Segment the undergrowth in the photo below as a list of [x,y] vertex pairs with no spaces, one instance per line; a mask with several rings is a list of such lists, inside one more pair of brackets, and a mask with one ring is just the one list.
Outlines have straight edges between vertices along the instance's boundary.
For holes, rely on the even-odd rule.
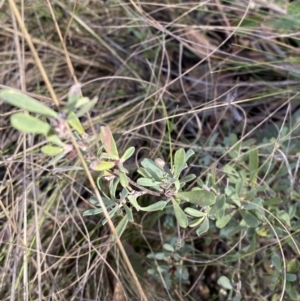
[[0,103],[1,122],[0,147],[0,300],[7,300],[242,300],[300,300],[299,273],[300,160],[299,41],[299,1],[159,1],[149,2],[95,1],[0,1]]

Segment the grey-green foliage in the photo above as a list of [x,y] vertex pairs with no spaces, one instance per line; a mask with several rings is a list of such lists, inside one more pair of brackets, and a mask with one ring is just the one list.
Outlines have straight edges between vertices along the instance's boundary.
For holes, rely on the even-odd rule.
[[[95,106],[96,101],[81,96],[81,91],[76,87],[70,91],[67,106],[58,113],[36,100],[16,90],[6,89],[0,91],[0,98],[9,104],[28,112],[19,112],[11,115],[11,125],[20,131],[31,134],[43,135],[48,143],[40,149],[45,154],[53,157],[50,163],[56,164],[67,155],[71,157],[76,153],[71,142],[67,125],[71,127],[78,145],[91,169],[98,174],[97,183],[103,201],[110,216],[116,223],[117,234],[121,235],[135,219],[134,211],[151,212],[165,212],[165,226],[174,227],[174,220],[182,228],[195,228],[195,232],[198,236],[203,235],[215,226],[220,229],[220,237],[232,238],[238,231],[251,231],[254,242],[256,237],[273,237],[275,232],[277,237],[286,239],[287,233],[282,225],[293,231],[299,231],[299,206],[293,203],[287,211],[277,206],[284,202],[275,192],[279,185],[267,186],[273,183],[258,184],[259,172],[274,170],[276,163],[264,164],[260,165],[259,148],[250,141],[239,142],[234,133],[224,139],[225,146],[231,150],[227,153],[232,160],[224,166],[222,172],[226,180],[226,185],[222,186],[216,179],[216,174],[213,169],[206,176],[205,183],[194,175],[188,173],[188,161],[194,154],[194,150],[177,149],[173,157],[173,162],[168,163],[160,158],[152,159],[144,157],[137,171],[140,176],[136,183],[130,179],[125,162],[135,153],[135,147],[130,147],[121,154],[109,127],[104,125],[100,130],[100,147],[94,154],[89,148],[90,142],[96,137],[89,137],[78,118]],[[188,271],[184,265],[176,265],[175,274],[170,276],[169,270],[170,258],[176,263],[178,252],[173,244],[165,243],[164,250],[153,255],[156,259],[165,261],[166,265],[162,264],[148,271],[156,277],[163,275],[168,287],[172,280],[175,276],[182,281],[188,281]],[[298,296],[294,286],[300,266],[298,261],[289,261],[286,275],[287,291],[291,300],[295,300]],[[278,283],[284,281],[281,261],[274,255],[272,259],[274,269],[270,288],[275,288]],[[90,201],[93,208],[84,212],[85,217],[103,213],[98,199],[94,195]],[[282,178],[280,180],[285,189],[290,189],[291,200],[299,200],[300,194]],[[147,194],[151,195],[157,199],[146,206],[140,206],[140,199]],[[231,289],[231,282],[225,276],[219,279],[219,284],[226,289]],[[287,177],[289,170],[284,166],[279,170],[281,177]],[[289,239],[288,243],[290,247],[298,250],[293,240]],[[237,164],[237,159],[240,155],[243,159],[242,167]],[[186,184],[194,181],[192,189],[186,190]],[[248,150],[244,155],[241,151],[243,146]],[[105,224],[107,220],[103,218],[101,223]],[[250,248],[256,247],[253,242]],[[296,165],[290,167],[296,170]],[[102,184],[108,181],[108,185]],[[272,212],[268,216],[266,212]]]
[[[59,114],[38,101],[18,91],[5,89],[0,92],[0,97],[9,104],[39,115],[33,116],[20,112],[11,116],[12,126],[21,131],[34,134],[43,134],[50,142],[42,148],[43,153],[53,156],[57,156],[58,160],[64,155],[74,151],[66,133],[65,123],[68,122],[73,130],[79,145],[90,164],[90,169],[100,173],[97,182],[105,205],[111,218],[119,214],[121,218],[116,228],[119,235],[123,233],[129,222],[134,221],[133,210],[151,212],[160,211],[166,208],[173,208],[174,215],[180,227],[196,228],[196,235],[203,235],[209,230],[211,221],[215,221],[217,227],[224,228],[238,213],[241,220],[241,226],[257,228],[262,222],[257,208],[261,208],[262,202],[253,204],[257,207],[246,207],[242,205],[245,189],[246,176],[236,172],[235,167],[228,165],[223,168],[229,175],[229,184],[223,193],[218,192],[210,185],[204,185],[199,178],[192,190],[186,191],[185,186],[197,177],[193,174],[182,174],[188,167],[188,159],[195,154],[193,150],[185,151],[182,147],[174,153],[174,160],[170,165],[160,158],[152,159],[146,158],[141,161],[141,166],[136,170],[140,175],[135,185],[128,177],[128,172],[124,165],[129,158],[134,154],[135,148],[129,147],[121,156],[109,127],[101,127],[100,140],[101,146],[96,155],[89,153],[86,135],[77,115],[87,111],[94,105],[95,101],[81,96],[80,86],[73,86],[70,91],[66,108],[62,110],[65,114]],[[250,153],[249,165],[251,169],[250,182],[255,188],[258,165],[258,152],[254,148]],[[155,202],[146,206],[140,206],[139,201],[144,194],[152,194],[158,198]],[[84,212],[85,216],[103,213],[101,208],[94,208]],[[109,180],[109,192],[105,191],[101,182]],[[256,197],[255,190],[247,201],[250,205]],[[236,143],[237,139],[231,135],[227,145]],[[93,196],[91,203],[96,207],[100,205]],[[51,123],[43,120],[43,116],[52,118]],[[239,144],[232,151],[233,157],[238,150]],[[122,187],[121,194],[117,195],[120,185]],[[61,116],[66,115],[66,120]],[[282,214],[282,218],[287,218]],[[103,223],[107,222],[104,218]]]
[[[248,229],[253,227],[258,235],[265,235],[265,232],[272,233],[264,223],[266,200],[260,199],[259,194],[266,191],[269,187],[263,185],[259,186],[257,182],[259,171],[259,155],[258,148],[253,145],[253,141],[247,145],[247,141],[240,143],[234,133],[224,139],[225,146],[232,147],[228,155],[235,160],[223,167],[223,171],[227,178],[227,183],[225,190],[216,183],[215,172],[208,173],[205,184],[199,177],[191,190],[185,190],[186,184],[196,179],[196,175],[187,173],[188,161],[194,154],[193,150],[178,149],[174,154],[174,161],[169,163],[160,158],[153,159],[145,158],[141,161],[141,166],[136,170],[140,176],[136,183],[129,178],[128,171],[125,166],[126,162],[135,152],[135,147],[129,147],[121,155],[109,126],[102,126],[100,132],[100,147],[95,154],[90,152],[89,145],[91,138],[86,133],[78,117],[91,109],[96,101],[81,96],[80,86],[75,85],[70,91],[66,108],[62,109],[62,113],[58,113],[38,101],[19,91],[11,89],[0,90],[0,98],[12,105],[27,111],[35,116],[20,112],[13,114],[11,118],[12,124],[15,128],[26,133],[43,134],[48,142],[41,150],[46,154],[54,157],[51,162],[55,164],[66,155],[74,155],[74,149],[66,129],[66,123],[73,129],[73,133],[82,152],[91,169],[99,174],[97,183],[105,205],[111,218],[116,217],[118,221],[117,230],[119,235],[124,232],[129,223],[134,221],[134,211],[154,212],[172,209],[173,215],[181,228],[196,228],[196,235],[202,235],[209,231],[212,222],[219,228],[228,230],[238,224],[240,228]],[[293,206],[288,213],[272,206],[272,211],[276,210],[274,215],[283,223],[289,226],[294,226],[292,220],[298,209]],[[247,146],[249,150],[245,158],[245,169],[237,168],[235,159],[241,152],[242,146]],[[93,196],[90,203],[96,208],[85,211],[85,216],[103,213],[99,203]],[[153,195],[157,200],[147,206],[141,206],[140,201],[144,194]],[[108,191],[101,184],[108,180]],[[283,235],[282,231],[276,226],[277,233]],[[270,221],[275,222],[271,215]]]
[[160,282],[162,277],[166,287],[169,289],[173,282],[178,283],[189,284],[189,271],[187,267],[182,260],[185,254],[189,254],[191,251],[191,247],[183,242],[182,242],[180,246],[178,244],[178,239],[175,237],[170,238],[163,245],[162,251],[148,254],[146,258],[151,259],[151,267],[147,271],[148,274]]

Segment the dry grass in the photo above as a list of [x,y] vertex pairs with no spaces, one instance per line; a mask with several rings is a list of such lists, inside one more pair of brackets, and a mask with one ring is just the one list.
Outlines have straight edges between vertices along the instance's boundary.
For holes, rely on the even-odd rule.
[[[47,87],[47,83],[11,8],[12,1],[0,1],[0,88],[9,86],[22,90],[54,107],[56,97],[63,108],[69,88],[77,81],[83,83],[83,94],[100,98],[98,104],[84,122],[88,132],[97,134],[100,124],[109,124],[116,135],[121,149],[134,144],[140,152],[130,168],[134,169],[142,156],[168,158],[170,145],[174,149],[180,146],[193,149],[196,153],[192,166],[198,175],[205,176],[215,161],[217,172],[228,158],[213,150],[232,133],[236,133],[241,141],[252,138],[256,144],[262,143],[264,134],[268,139],[273,132],[279,143],[289,143],[287,158],[291,165],[297,161],[297,139],[299,124],[295,121],[299,115],[299,36],[291,27],[283,27],[281,21],[286,24],[288,1],[165,1],[135,2],[87,0],[83,1],[15,1],[52,88]],[[47,160],[38,150],[42,142],[40,138],[21,135],[9,126],[9,117],[14,109],[3,104],[0,108],[0,149],[0,300],[140,300],[136,285],[123,260],[118,247],[109,241],[109,228],[101,226],[98,216],[83,218],[81,213],[89,207],[88,199],[93,192],[84,172],[53,174]],[[191,267],[191,285],[178,287],[168,292],[145,274],[148,264],[144,257],[149,253],[149,244],[156,249],[163,241],[162,237],[176,236],[176,231],[164,230],[159,217],[138,216],[139,222],[131,226],[122,239],[148,300],[196,300],[210,300],[219,293],[216,284],[218,272],[217,265],[211,265],[212,253],[216,256],[229,251],[231,245],[215,231],[206,238],[197,239],[193,233],[184,233],[185,240],[194,246],[195,255],[187,264]],[[259,248],[246,265],[252,270],[248,278],[240,261],[229,266],[245,277],[242,288],[243,300],[272,300],[268,287],[258,284],[267,273],[261,261],[274,242],[262,239]],[[281,126],[291,123],[294,128],[285,135],[281,135]],[[226,271],[228,262],[220,256],[219,268]],[[287,258],[297,254],[287,245],[285,251]],[[271,158],[276,160],[275,145],[266,140],[268,147],[275,148]],[[196,281],[203,272],[206,278],[200,284]],[[255,276],[256,270],[251,265],[255,263],[260,274]]]

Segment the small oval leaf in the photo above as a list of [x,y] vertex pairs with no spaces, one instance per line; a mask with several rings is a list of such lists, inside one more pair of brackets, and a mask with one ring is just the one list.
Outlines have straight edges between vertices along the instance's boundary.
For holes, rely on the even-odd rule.
[[0,98],[2,98],[5,102],[9,103],[9,104],[19,108],[28,110],[30,112],[37,113],[46,116],[56,118],[58,118],[58,113],[51,109],[47,107],[47,106],[25,94],[20,91],[12,89],[3,89],[0,93]]
[[186,163],[185,158],[185,152],[183,148],[181,148],[177,150],[174,157],[174,177],[177,178],[178,178],[182,169],[181,167]]
[[137,210],[141,209],[140,208],[139,203],[138,205],[136,196],[132,195],[128,195],[127,197],[133,207]]
[[167,243],[166,242],[163,246],[163,248],[167,251],[171,252],[175,252],[175,250],[173,246]]
[[185,157],[185,162],[187,162],[189,158],[195,154],[195,152],[191,149],[190,149],[186,152]]
[[203,221],[205,217],[203,215],[203,217],[196,219],[190,221],[189,223],[189,227],[193,228],[201,224]]
[[180,179],[180,183],[183,184],[184,184],[191,181],[196,178],[196,175],[194,174],[190,174],[184,177],[185,178]]
[[64,147],[67,145],[63,142],[62,141],[57,135],[47,135],[47,141],[59,146]]
[[87,216],[94,215],[102,213],[103,210],[100,208],[96,208],[98,209],[90,209],[83,212],[83,216]]
[[135,151],[135,147],[129,147],[124,153],[121,158],[122,161],[125,161],[131,157]]
[[34,134],[44,134],[46,137],[49,132],[51,128],[51,127],[48,123],[44,122],[37,118],[27,114],[23,113],[16,113],[11,116],[11,123],[13,127],[22,132]]
[[106,152],[116,157],[119,157],[118,152],[115,141],[111,132],[110,128],[107,126],[102,126],[101,129],[100,139],[104,146]]
[[217,219],[216,223],[216,227],[220,229],[226,226],[231,219],[232,218],[232,214],[227,214],[229,215],[225,215],[222,217],[223,218]]
[[187,200],[191,203],[203,206],[209,206],[214,204],[216,200],[216,198],[214,194],[206,190],[195,190],[191,191],[183,192],[178,192],[176,196],[183,200]]
[[104,161],[99,164],[95,166],[92,166],[91,169],[95,171],[103,171],[108,170],[114,167],[115,165],[115,163],[113,162],[106,162]]
[[158,181],[159,180],[164,177],[165,171],[156,164],[153,160],[146,158],[141,161],[141,164],[145,169],[151,176],[153,178]]
[[132,211],[132,209],[130,208],[125,204],[123,205],[126,212],[127,217],[128,221],[132,222],[134,221]]
[[233,288],[231,283],[229,279],[225,276],[221,276],[218,280],[217,283],[225,289],[230,290],[234,289]]
[[70,126],[80,135],[84,134],[85,132],[83,127],[79,119],[74,112],[70,112],[67,120]]
[[142,207],[138,208],[142,211],[146,211],[149,212],[163,210],[167,204],[167,202],[165,201],[159,201],[146,207]]
[[78,102],[78,101],[81,96],[81,89],[82,85],[79,83],[74,83],[76,84],[72,85],[69,91],[68,96],[68,102],[67,100],[68,106],[68,110],[72,111],[75,107]]
[[287,272],[292,273],[296,273],[300,271],[300,263],[298,259],[296,258],[294,258],[290,260],[287,264]]
[[246,224],[248,226],[252,228],[255,228],[259,226],[260,225],[260,221],[250,212],[242,210],[241,209],[240,213],[243,219],[243,220]]
[[290,282],[295,282],[297,280],[297,276],[298,275],[294,274],[287,273],[286,276],[286,280]]
[[[116,228],[116,232],[120,238],[123,233],[126,227],[128,222],[128,218],[126,214],[121,220],[117,226]],[[113,235],[113,240],[115,240],[115,238]]]
[[216,203],[212,206],[210,212],[208,212],[212,215],[216,215],[219,212],[224,209],[226,200],[225,195],[219,195],[216,199]]
[[64,152],[64,149],[62,148],[50,145],[46,145],[41,148],[41,151],[45,154],[49,156],[54,156]]
[[197,227],[196,234],[199,236],[205,233],[209,230],[209,220],[210,219],[206,218],[204,220],[198,228]]
[[140,178],[137,180],[137,184],[138,184],[145,187],[153,187],[158,185],[159,183],[160,185],[160,182],[156,182],[155,180],[148,178]]
[[[97,103],[98,99],[96,96],[95,98],[91,100],[88,97],[88,102],[86,104],[82,104],[80,103],[81,99],[78,100],[78,104],[81,106],[79,110],[76,112],[76,116],[79,117],[83,116],[83,115],[92,110],[92,109],[95,105]],[[78,107],[78,106],[79,105],[75,106]]]
[[188,219],[186,215],[180,206],[177,202],[176,200],[172,200],[174,211],[178,224],[183,228],[186,228],[188,225]]
[[193,208],[188,207],[183,210],[188,214],[193,217],[202,217],[207,215],[207,214],[198,210]]
[[79,108],[84,105],[88,104],[90,101],[91,100],[87,97],[79,97],[76,103],[75,108]]
[[123,187],[125,188],[129,186],[128,178],[127,177],[125,173],[124,172],[120,172],[119,175],[120,182],[122,186]]

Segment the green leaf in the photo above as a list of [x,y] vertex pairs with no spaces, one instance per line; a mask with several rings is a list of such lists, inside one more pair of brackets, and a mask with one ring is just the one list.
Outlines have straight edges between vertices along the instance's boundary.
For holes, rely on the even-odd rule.
[[178,224],[183,228],[186,228],[188,225],[188,219],[186,215],[179,205],[176,200],[172,200],[174,211]]
[[195,154],[195,152],[191,149],[189,149],[185,154],[185,162],[187,162],[189,158]]
[[16,113],[11,116],[11,123],[14,128],[22,132],[36,134],[42,134],[46,136],[49,132],[51,128],[51,127],[48,123],[44,122],[37,118],[27,114],[23,113]]
[[258,235],[264,237],[270,237],[270,230],[268,226],[264,225],[265,226],[258,226],[255,230]]
[[260,198],[257,198],[252,201],[254,202],[251,202],[244,206],[244,209],[249,210],[259,210],[259,207],[261,207],[263,202],[264,201]]
[[119,171],[125,173],[123,174],[128,174],[129,172],[123,165],[123,164],[119,162],[118,167]]
[[145,187],[153,187],[158,185],[159,184],[161,183],[159,182],[158,182],[152,179],[146,178],[140,178],[137,180],[137,184],[138,184]]
[[188,207],[183,210],[188,214],[193,217],[202,217],[207,215],[206,213],[202,212],[199,210],[192,208]]
[[[111,199],[104,197],[102,197],[102,200],[106,208],[108,208],[115,205],[115,201],[114,203]],[[92,204],[96,206],[100,206],[100,203],[97,197],[96,196],[92,196],[89,201]]]
[[291,225],[290,222],[290,217],[287,211],[286,213],[284,210],[279,210],[277,214],[277,217],[288,226],[289,229]]
[[250,150],[249,155],[249,163],[250,175],[250,179],[251,187],[255,187],[257,183],[258,170],[259,166],[259,160],[258,151],[257,147],[254,147]]
[[178,178],[182,170],[182,166],[186,163],[185,158],[185,152],[183,148],[181,148],[177,150],[174,157],[174,177],[177,178]]
[[210,211],[208,212],[212,215],[214,215],[220,211],[224,209],[225,205],[226,199],[225,195],[222,194],[222,195],[217,196],[216,201],[216,203],[212,206]]
[[250,212],[248,211],[241,210],[239,211],[243,219],[243,220],[246,224],[248,226],[252,228],[255,228],[260,225],[261,222]]
[[194,191],[182,192],[178,192],[175,196],[185,201],[187,200],[191,203],[198,205],[205,206],[209,206],[214,204],[216,200],[216,198],[214,194],[206,190],[192,190]]
[[233,288],[233,287],[229,279],[225,276],[221,276],[218,280],[218,282],[217,280],[218,285],[222,286],[224,289],[228,290],[232,290]]
[[159,252],[155,254],[155,258],[158,260],[163,260],[168,258],[169,256],[169,254],[167,254],[169,253]]
[[75,108],[79,108],[89,103],[90,101],[91,100],[87,97],[82,97],[80,96],[77,101],[75,107]]
[[291,286],[287,285],[291,282],[287,282],[286,289],[287,292],[289,296],[290,300],[297,301],[299,300],[299,296],[298,292],[295,288],[294,285],[289,285]]
[[125,188],[123,188],[121,194],[119,201],[120,203],[123,202],[128,195],[129,193],[127,189]]
[[137,170],[138,174],[142,175],[144,178],[150,178],[152,177],[150,173],[144,168],[143,167],[139,167]]
[[263,206],[263,200],[261,198],[257,198],[253,200],[254,201],[244,206],[244,209],[247,210],[254,210],[260,214],[258,215],[265,216],[265,212],[266,213]]
[[121,158],[122,161],[125,161],[131,157],[135,151],[135,147],[129,147],[124,153]]
[[165,243],[163,246],[163,248],[167,251],[173,253],[171,252],[175,252],[175,250],[173,246],[169,244]]
[[110,128],[107,125],[106,127],[102,126],[101,128],[101,132],[100,137],[101,141],[104,145],[105,150],[107,153],[116,157],[119,158],[119,156],[115,141],[111,132]]
[[273,253],[271,259],[272,260],[272,264],[276,269],[276,270],[280,272],[281,270],[282,265],[282,261],[280,257],[275,253]]
[[165,201],[159,201],[146,207],[140,207],[139,209],[142,211],[151,212],[156,211],[163,210],[167,204],[167,202]]
[[225,189],[225,194],[229,197],[230,197],[233,202],[239,207],[241,207],[241,203],[238,195],[237,194],[236,189],[231,186],[227,186]]
[[90,111],[94,107],[98,100],[98,99],[96,96],[95,98],[91,100],[88,98],[86,99],[89,101],[85,104],[84,105],[80,103],[81,99],[78,100],[78,105],[77,103],[76,107],[82,106],[81,107],[76,113],[76,116],[79,117],[83,116],[85,114]]
[[49,156],[54,156],[64,152],[64,148],[48,145],[41,147],[41,151],[45,154]]
[[189,227],[193,228],[201,224],[205,218],[205,216],[202,217],[197,219],[192,219],[194,220],[189,221]]
[[59,146],[64,147],[67,145],[63,142],[62,141],[57,135],[47,135],[47,141]]
[[84,134],[85,132],[83,127],[79,119],[74,112],[70,112],[68,115],[68,116],[67,120],[70,126],[80,135]]
[[286,280],[290,282],[295,282],[297,280],[297,276],[298,275],[294,274],[287,273],[286,276]]
[[[116,232],[120,238],[123,233],[126,227],[128,222],[128,218],[126,214],[121,220],[117,226],[116,228]],[[115,240],[115,237],[113,237],[113,240]]]
[[128,197],[127,197],[130,202],[135,209],[138,210],[140,209],[140,207],[138,203],[137,202],[137,197],[133,195],[128,195]]
[[23,93],[20,91],[12,89],[3,89],[0,93],[0,98],[1,98],[6,102],[16,107],[27,110],[30,112],[37,113],[46,116],[50,117],[57,118],[59,117],[57,112],[56,112],[40,102]]
[[245,200],[249,201],[253,199],[257,194],[257,190],[254,188],[253,188],[246,194],[245,199]]
[[83,216],[89,216],[98,214],[102,213],[102,209],[100,208],[96,208],[98,209],[90,209],[83,212]]
[[296,214],[298,206],[298,204],[294,204],[290,206],[288,212],[289,218],[292,219]]
[[[113,218],[115,214],[119,214],[121,210],[120,209],[117,205],[116,207],[115,207],[111,210],[108,212],[109,217],[112,218]],[[107,219],[105,219],[107,218],[103,219],[102,224],[103,225],[105,225],[107,223]]]
[[202,223],[201,223],[200,227],[197,228],[196,232],[197,236],[199,236],[205,233],[209,230],[209,219],[207,218],[206,217]]
[[130,209],[125,203],[123,206],[126,212],[127,217],[128,221],[132,222],[134,221],[132,211],[131,207]]
[[165,171],[159,167],[158,166],[153,160],[146,158],[141,161],[141,164],[152,177],[157,181],[162,181],[160,180],[164,177]]
[[298,26],[300,25],[299,18],[300,12],[299,14],[299,9],[300,1],[294,1],[290,3],[289,3],[287,12],[281,17],[275,18],[275,20],[272,18],[268,23],[268,25],[275,28],[275,29],[283,31],[284,30],[295,30],[300,27]]
[[300,262],[295,258],[291,259],[287,264],[287,272],[292,273],[298,273],[300,270]]
[[129,186],[128,178],[127,177],[125,173],[124,172],[120,172],[119,174],[120,182],[122,186],[123,187],[125,188]]
[[183,184],[184,184],[193,180],[197,177],[196,176],[195,174],[191,174],[184,177],[185,178],[180,179],[180,183]]
[[106,162],[104,161],[102,162],[96,166],[95,167],[91,167],[92,170],[97,171],[103,171],[108,170],[114,167],[115,165],[115,163],[113,162]]
[[68,99],[67,103],[68,105],[68,109],[69,111],[73,111],[78,101],[81,96],[81,84],[75,84],[73,85],[72,85],[69,91],[68,95]]
[[242,177],[238,179],[237,180],[235,184],[235,189],[237,193],[237,195],[241,195],[242,190],[244,185],[244,181]]
[[225,207],[223,208],[215,213],[214,213],[213,217],[214,215],[215,219],[218,219],[216,220],[223,218],[223,216],[224,216],[226,211]]
[[285,202],[279,197],[274,197],[266,200],[265,200],[264,204],[266,205],[264,206],[272,206],[270,207],[276,206]]
[[216,223],[216,227],[220,229],[225,227],[231,219],[233,215],[232,212],[231,214],[225,215],[221,218],[219,219],[217,219]]

